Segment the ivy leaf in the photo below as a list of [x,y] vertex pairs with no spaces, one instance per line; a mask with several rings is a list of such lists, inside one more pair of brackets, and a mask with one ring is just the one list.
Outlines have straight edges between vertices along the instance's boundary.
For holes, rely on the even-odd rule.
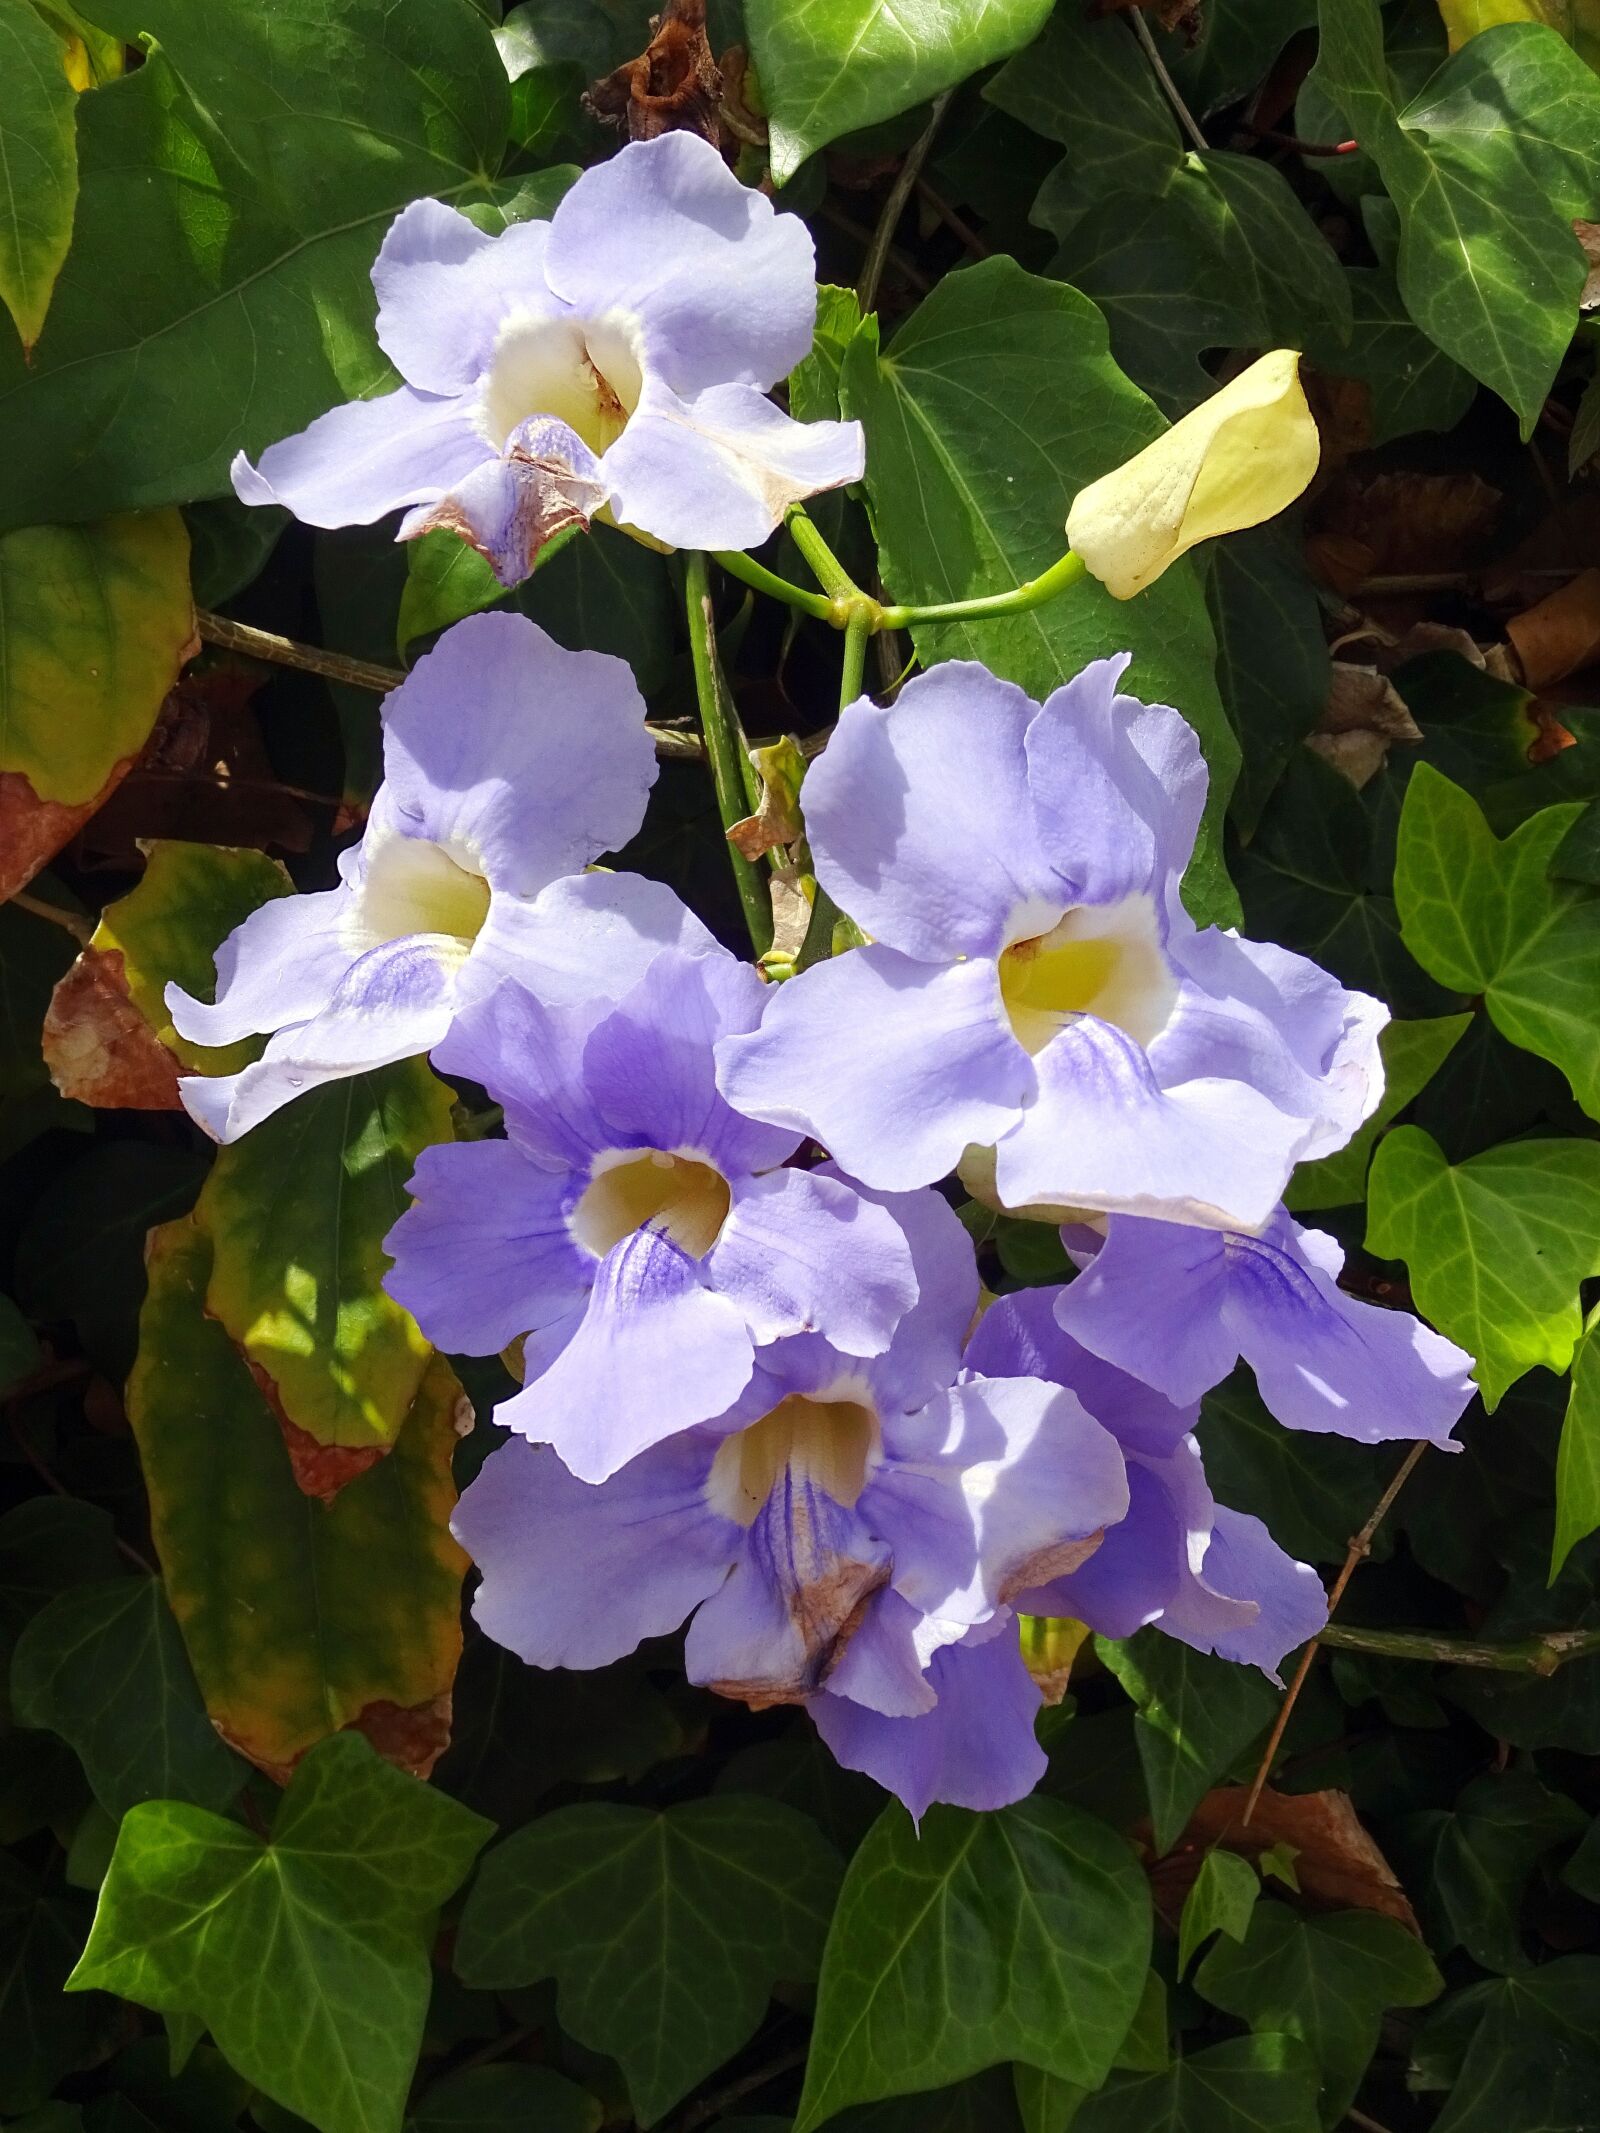
[[[880,354],[870,319],[847,349],[842,374],[843,410],[866,426],[868,488],[885,581],[899,601],[933,603],[999,592],[1039,573],[1063,553],[1066,509],[1079,487],[1132,456],[1162,431],[1161,416],[1111,361],[1103,318],[1084,297],[997,256],[942,281]],[[974,658],[1041,699],[1093,659],[1121,648],[1135,654],[1127,686],[1147,700],[1180,704],[1200,735],[1211,773],[1208,824],[1185,888],[1198,917],[1227,920],[1236,908],[1218,850],[1221,815],[1238,763],[1238,747],[1216,694],[1211,633],[1196,575],[1185,558],[1135,601],[1121,603],[1090,581],[1028,614],[973,624],[920,625],[912,632],[922,659]]]
[[1508,1974],[1526,1967],[1519,1922],[1522,1894],[1535,1866],[1556,1846],[1582,1836],[1587,1818],[1575,1801],[1546,1789],[1532,1774],[1512,1771],[1474,1779],[1447,1809],[1432,1809],[1410,1816],[1396,1832],[1410,1857],[1406,1885],[1415,1895],[1431,1947],[1442,1956],[1460,1946],[1486,1969]]
[[1137,1706],[1136,1741],[1150,1806],[1156,1851],[1166,1853],[1182,1834],[1197,1803],[1231,1772],[1233,1766],[1271,1722],[1280,1693],[1256,1670],[1202,1654],[1150,1628],[1121,1643],[1096,1637],[1096,1650]]
[[1072,2133],[1129,2133],[1129,2128],[1160,2127],[1163,2133],[1299,2133],[1319,2133],[1317,2069],[1297,2040],[1285,2036],[1265,2035],[1233,2039],[1178,2059],[1164,2072],[1144,2075],[1115,2074],[1098,2093],[1087,2098],[1071,2121]]
[[824,1956],[814,2033],[795,2133],[809,2133],[847,2105],[939,2086],[1003,2061],[1020,2060],[1058,2079],[1093,2088],[1105,2077],[1138,2009],[1149,1961],[1150,1915],[1147,1885],[1130,1846],[1100,1822],[1050,1799],[1036,1797],[988,1815],[935,1806],[918,1828],[897,1804],[887,1808],[850,1863]]
[[1240,771],[1229,814],[1243,836],[1254,831],[1263,806],[1295,749],[1316,724],[1327,698],[1331,663],[1321,625],[1320,603],[1304,564],[1301,541],[1294,525],[1274,523],[1239,533],[1213,547],[1207,595],[1218,647],[1218,684],[1242,751]]
[[25,1624],[53,1597],[75,1585],[113,1577],[120,1569],[112,1520],[104,1509],[70,1497],[40,1496],[21,1503],[0,1517],[0,1681],[5,1678],[16,1639]]
[[103,1988],[159,2011],[190,2012],[203,2020],[230,2063],[269,2096],[325,2133],[397,2133],[420,2043],[429,1990],[429,1951],[437,1909],[461,1882],[492,1827],[445,1796],[391,1769],[357,1736],[342,1733],[314,1748],[296,1768],[267,1841],[200,1808],[169,1802],[139,1803],[124,1818],[92,1931],[68,1989]]
[[1497,841],[1472,797],[1425,762],[1415,767],[1406,791],[1399,832],[1395,885],[1405,943],[1434,977],[1458,991],[1483,996],[1490,1018],[1511,1041],[1559,1066],[1589,1115],[1600,1117],[1600,1045],[1596,1045],[1596,1001],[1600,996],[1600,897],[1583,887],[1550,879],[1550,863],[1582,809],[1577,803],[1543,809],[1505,839]]
[[573,1805],[544,1816],[500,1845],[486,1859],[463,1912],[456,1950],[456,1971],[470,1985],[500,1988],[556,1978],[561,2025],[582,2043],[619,2059],[641,2125],[651,2125],[752,2036],[779,1981],[805,1983],[815,1976],[840,1875],[839,1859],[811,1822],[774,1801],[724,1793],[660,1811],[601,1803]]
[[1174,116],[1141,52],[1124,25],[1108,17],[1092,18],[1078,8],[1056,9],[1035,42],[1006,63],[984,86],[983,97],[1039,134],[1068,147],[1068,166],[1085,196],[1144,194],[1159,196],[1184,160]]
[[1219,1847],[1207,1852],[1184,1902],[1179,1931],[1178,1974],[1181,1979],[1200,1946],[1214,1933],[1222,1933],[1236,1943],[1244,1941],[1261,1888],[1257,1872],[1248,1859]]
[[1392,1021],[1380,1032],[1379,1045],[1384,1071],[1384,1094],[1376,1111],[1339,1153],[1297,1166],[1284,1197],[1286,1207],[1298,1214],[1359,1203],[1365,1197],[1367,1165],[1380,1134],[1421,1092],[1472,1024],[1471,1014],[1410,1021]]
[[[1342,1563],[1350,1538],[1383,1488],[1376,1448],[1344,1439],[1284,1429],[1264,1407],[1250,1373],[1241,1369],[1204,1397],[1199,1433],[1208,1477],[1221,1503],[1261,1518],[1275,1539],[1294,1556],[1316,1563]],[[1381,1527],[1374,1541],[1374,1555],[1381,1557],[1390,1543]]]
[[166,1574],[167,1595],[211,1716],[228,1743],[282,1779],[305,1749],[340,1727],[360,1727],[400,1766],[426,1772],[448,1738],[451,1686],[461,1647],[459,1600],[466,1559],[447,1531],[456,1495],[450,1472],[460,1391],[446,1364],[436,1358],[390,1452],[342,1487],[331,1504],[315,1500],[298,1487],[279,1422],[223,1328],[204,1311],[210,1248],[190,1221],[157,1230],[150,1245],[150,1285],[126,1401],[150,1499],[153,1537]]
[[1555,1494],[1556,1514],[1550,1576],[1553,1584],[1572,1548],[1600,1526],[1600,1343],[1596,1337],[1596,1322],[1592,1317],[1574,1357],[1570,1395],[1558,1451]]
[[6,659],[0,667],[0,771],[21,772],[39,799],[75,806],[93,801],[141,750],[192,643],[194,624],[188,577],[188,538],[180,514],[167,511],[112,518],[87,526],[35,525],[0,536],[0,609],[7,617]]
[[1050,11],[1050,0],[933,0],[910,15],[882,0],[811,0],[803,7],[786,0],[749,0],[744,16],[769,122],[772,175],[782,187],[810,154],[836,139],[906,111],[1020,48],[1036,35]]
[[1579,1283],[1600,1272],[1600,1145],[1562,1138],[1503,1144],[1452,1167],[1426,1132],[1401,1126],[1381,1140],[1369,1177],[1367,1247],[1377,1255],[1406,1261],[1416,1302],[1430,1320],[1475,1357],[1474,1374],[1490,1412],[1515,1380],[1538,1364],[1560,1373],[1569,1367],[1582,1328]]
[[1240,1944],[1217,1943],[1199,1967],[1194,1985],[1212,2004],[1246,2021],[1255,2032],[1295,2036],[1304,2042],[1323,2073],[1322,2106],[1325,2124],[1337,2125],[1351,2102],[1377,2045],[1381,2019],[1386,2008],[1424,2005],[1443,1991],[1443,1981],[1428,1952],[1413,1935],[1395,1921],[1357,1910],[1324,1917],[1301,1917],[1279,1902],[1265,1901],[1258,1905]]
[[76,1751],[99,1801],[114,1816],[141,1800],[169,1798],[220,1809],[236,1795],[246,1773],[210,1724],[179,1634],[158,1579],[140,1576],[81,1586],[57,1596],[29,1623],[17,1646],[10,1675],[13,1706],[19,1724],[58,1733]]
[[0,2109],[9,2114],[29,2111],[44,2103],[62,2076],[77,2069],[87,2057],[98,2014],[92,2005],[67,1999],[62,1989],[82,1944],[89,1906],[74,1892],[49,1891],[11,1855],[0,1852]]
[[[373,341],[374,299],[367,273],[389,223],[412,198],[474,199],[501,158],[511,91],[486,18],[457,0],[413,0],[397,14],[386,0],[336,0],[292,17],[239,0],[119,0],[94,12],[122,38],[152,40],[145,63],[108,93],[82,97],[78,109],[80,189],[73,243],[34,362],[0,347],[0,463],[7,465],[4,524],[27,525],[226,493],[229,461],[241,446],[253,455],[338,402],[384,385],[390,374]],[[196,184],[203,184],[206,216],[195,219]]]
[[1595,2047],[1593,2010],[1600,1985],[1600,1961],[1589,1955],[1560,1956],[1519,1974],[1480,1982],[1453,1994],[1428,2021],[1413,2046],[1411,2079],[1418,2088],[1452,2090],[1434,2124],[1450,2133],[1500,2133],[1527,2125],[1578,2130],[1592,2117],[1592,2099],[1600,2090],[1600,2054]]
[[0,297],[13,317],[25,351],[31,350],[42,328],[54,285],[70,243],[77,188],[75,120],[76,93],[66,74],[64,42],[25,0],[0,0]]
[[489,2065],[467,2068],[436,2081],[406,2119],[406,2133],[530,2133],[597,2133],[602,2119],[602,2104],[580,2086],[545,2066]]
[[384,1239],[408,1204],[406,1184],[422,1147],[451,1137],[452,1092],[417,1058],[310,1091],[220,1151],[195,1208],[195,1220],[215,1251],[205,1304],[269,1382],[286,1418],[320,1445],[367,1451],[387,1448],[413,1402],[431,1351],[412,1319],[384,1290]]
[[1560,38],[1540,26],[1516,23],[1486,31],[1453,55],[1404,109],[1399,111],[1385,60],[1379,0],[1323,0],[1316,77],[1375,163],[1401,218],[1397,281],[1408,311],[1438,345],[1513,406],[1528,438],[1575,330],[1586,265],[1570,225],[1593,210],[1593,143],[1600,131],[1600,81]]

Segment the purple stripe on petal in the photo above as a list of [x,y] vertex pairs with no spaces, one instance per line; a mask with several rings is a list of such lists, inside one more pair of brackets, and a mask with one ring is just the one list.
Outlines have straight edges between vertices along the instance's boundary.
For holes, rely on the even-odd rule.
[[1139,1378],[1092,1353],[1063,1329],[1055,1307],[1070,1291],[1061,1287],[1029,1288],[997,1299],[986,1311],[965,1349],[964,1368],[978,1377],[1038,1377],[1072,1390],[1093,1418],[1112,1433],[1125,1449],[1160,1457],[1168,1455],[1198,1421],[1199,1399],[1177,1405]]

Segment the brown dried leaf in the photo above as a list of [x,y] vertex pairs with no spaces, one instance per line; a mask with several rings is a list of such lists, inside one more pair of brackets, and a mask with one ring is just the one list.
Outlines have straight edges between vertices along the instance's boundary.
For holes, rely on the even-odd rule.
[[1586,569],[1507,622],[1506,631],[1519,660],[1526,685],[1536,690],[1546,687],[1600,658],[1600,566]]
[[662,12],[652,19],[652,39],[643,52],[590,86],[584,101],[597,118],[625,129],[630,141],[647,140],[676,129],[692,132],[721,149],[722,76],[706,39],[706,0],[667,0]]
[[134,767],[134,757],[118,761],[102,789],[88,802],[73,804],[42,800],[22,772],[0,772],[0,902],[24,888],[83,826]]
[[179,1063],[155,1034],[130,995],[121,950],[86,948],[55,988],[42,1028],[40,1046],[59,1094],[97,1108],[173,1111],[183,1108],[178,1093]]
[[1363,481],[1348,475],[1330,491],[1317,512],[1317,538],[1324,541],[1332,537],[1361,543],[1372,555],[1370,576],[1424,574],[1470,568],[1482,561],[1502,508],[1503,494],[1470,470],[1436,474],[1407,471],[1383,473]]
[[1600,308],[1600,223],[1578,219],[1571,224],[1588,263],[1588,273],[1579,301],[1579,309],[1585,312]]
[[1420,1938],[1418,1922],[1397,1876],[1357,1817],[1349,1796],[1337,1789],[1295,1795],[1264,1788],[1248,1826],[1241,1821],[1248,1788],[1238,1786],[1215,1789],[1200,1803],[1178,1848],[1150,1864],[1151,1882],[1163,1915],[1176,1918],[1206,1851],[1218,1846],[1255,1860],[1282,1842],[1293,1847],[1301,1895],[1312,1904],[1333,1909],[1360,1908],[1389,1917]]

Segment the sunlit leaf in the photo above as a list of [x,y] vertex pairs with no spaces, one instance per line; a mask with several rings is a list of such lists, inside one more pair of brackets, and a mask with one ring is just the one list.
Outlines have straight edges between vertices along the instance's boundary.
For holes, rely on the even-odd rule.
[[77,189],[75,122],[76,93],[68,75],[66,45],[25,0],[0,0],[0,299],[10,311],[25,350],[38,341],[56,279],[70,242]]

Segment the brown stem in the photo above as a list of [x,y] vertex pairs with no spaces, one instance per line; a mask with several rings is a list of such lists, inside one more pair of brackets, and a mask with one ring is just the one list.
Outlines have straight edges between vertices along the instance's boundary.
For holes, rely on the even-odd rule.
[[76,938],[81,945],[87,945],[94,931],[93,923],[44,900],[19,890],[12,893],[6,900],[21,910],[60,927]]
[[[45,1486],[64,1500],[76,1500],[37,1452],[25,1434],[9,1397],[6,1404],[7,1421],[12,1435],[25,1460]],[[153,1578],[158,1576],[154,1566],[137,1550],[114,1533],[113,1541],[119,1552],[138,1570]]]
[[1600,1654],[1600,1630],[1556,1630],[1536,1633],[1520,1640],[1497,1642],[1415,1630],[1380,1630],[1329,1624],[1319,1640],[1331,1646],[1391,1658],[1480,1668],[1505,1672],[1529,1672],[1546,1678],[1571,1661]]
[[914,184],[919,198],[925,202],[975,259],[990,257],[990,248],[985,241],[927,181],[919,175]]
[[858,301],[863,315],[873,309],[881,273],[895,231],[953,92],[948,90],[933,100],[928,123],[906,154],[892,184],[870,239],[857,288]]
[[[1328,1613],[1331,1618],[1358,1564],[1368,1555],[1376,1531],[1427,1447],[1425,1440],[1412,1446],[1360,1531],[1350,1541],[1347,1556],[1328,1596]],[[1249,1825],[1296,1703],[1316,1657],[1320,1639],[1314,1638],[1305,1648],[1263,1752],[1241,1816],[1241,1826]]]
[[1145,56],[1175,115],[1194,148],[1202,153],[1208,152],[1210,145],[1186,104],[1156,45],[1155,40],[1141,9],[1137,5],[1124,15],[1142,46]]
[[806,2046],[796,2046],[724,2086],[702,2101],[692,2105],[686,2110],[680,2122],[678,2133],[688,2133],[724,2113],[728,2106],[757,2091],[783,2074],[804,2064],[807,2057]]

